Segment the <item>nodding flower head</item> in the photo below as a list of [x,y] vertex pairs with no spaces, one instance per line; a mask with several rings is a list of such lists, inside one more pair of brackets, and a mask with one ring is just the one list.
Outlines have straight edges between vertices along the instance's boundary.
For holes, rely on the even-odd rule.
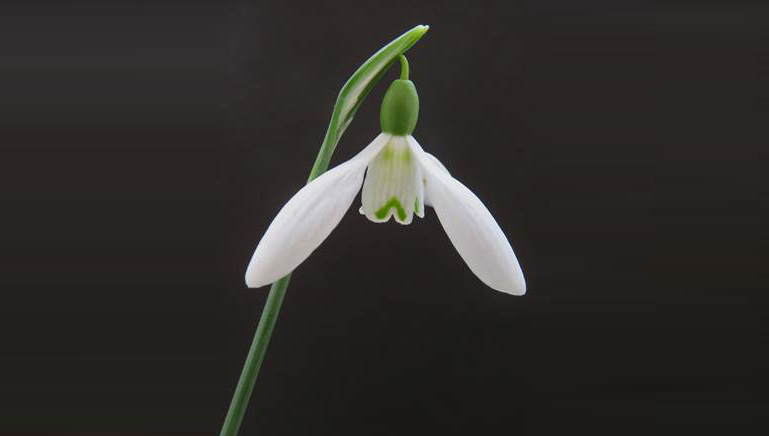
[[366,147],[351,159],[331,169],[299,190],[280,211],[268,228],[255,250],[246,273],[246,282],[249,287],[256,288],[272,283],[291,272],[313,252],[338,224],[362,188],[360,213],[375,223],[387,222],[391,217],[401,225],[411,224],[414,215],[423,219],[426,205],[432,207],[455,248],[474,274],[491,288],[514,295],[524,295],[526,288],[524,277],[512,247],[492,215],[476,195],[451,175],[441,162],[423,149],[412,135],[418,119],[419,101],[415,86],[408,78],[408,62],[401,56],[402,73],[400,79],[394,81],[384,96],[380,114],[381,133]]

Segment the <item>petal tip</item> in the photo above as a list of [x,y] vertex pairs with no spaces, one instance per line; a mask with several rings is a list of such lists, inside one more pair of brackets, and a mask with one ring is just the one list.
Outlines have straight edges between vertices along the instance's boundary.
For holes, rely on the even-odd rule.
[[508,276],[498,280],[489,280],[489,278],[476,274],[479,279],[490,288],[503,293],[515,296],[524,296],[527,291],[527,287],[526,282],[520,270],[516,271],[508,271]]
[[247,277],[246,278],[245,283],[247,288],[252,289],[260,288],[265,286],[269,284],[270,283],[265,283],[254,280]]
[[516,296],[523,296],[527,293],[526,283],[522,277],[515,277],[511,283],[503,288],[497,289],[498,290],[505,293]]
[[263,278],[264,274],[260,272],[254,267],[253,261],[248,267],[245,276],[245,283],[248,288],[260,288],[269,284],[270,282],[264,280]]
[[510,295],[517,296],[523,296],[526,294],[526,290],[525,286],[523,287],[516,287],[496,288],[492,288],[497,291],[505,293]]
[[254,280],[247,274],[246,273],[245,279],[245,283],[246,287],[252,289],[260,287],[259,283]]

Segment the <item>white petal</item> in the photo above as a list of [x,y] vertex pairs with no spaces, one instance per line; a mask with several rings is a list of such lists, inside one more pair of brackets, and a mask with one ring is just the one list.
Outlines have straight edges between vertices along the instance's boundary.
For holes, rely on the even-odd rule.
[[468,188],[452,177],[423,152],[416,141],[410,137],[409,142],[417,153],[426,181],[425,190],[433,205],[440,221],[455,248],[474,274],[487,285],[493,289],[515,295],[525,295],[525,281],[513,249],[499,226],[483,203]]
[[297,192],[280,211],[268,228],[258,245],[248,266],[246,274],[246,285],[251,288],[261,287],[274,282],[291,272],[313,252],[338,224],[350,206],[361,186],[366,166],[389,140],[390,135],[380,134],[376,139],[356,156],[321,175]]
[[[449,173],[448,169],[444,166],[442,162],[441,162],[433,155],[429,153],[425,152],[423,152],[425,156],[435,164],[435,166],[439,168],[439,169],[447,174],[449,174]],[[416,142],[415,139],[414,142]]]

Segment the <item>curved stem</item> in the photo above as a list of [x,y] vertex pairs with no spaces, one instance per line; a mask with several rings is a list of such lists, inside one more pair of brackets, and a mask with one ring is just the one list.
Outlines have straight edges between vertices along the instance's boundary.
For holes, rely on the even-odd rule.
[[400,56],[399,54],[399,59],[401,66],[400,80],[408,80],[409,78],[409,65],[408,61],[405,56],[401,54]]
[[[413,28],[388,44],[368,59],[348,80],[342,88],[337,99],[327,131],[309,176],[308,183],[322,174],[328,169],[331,157],[339,140],[352,119],[356,111],[371,89],[394,62],[397,56],[401,55],[422,37],[429,27],[421,25]],[[255,334],[223,425],[219,436],[236,436],[238,432],[250,398],[290,280],[291,273],[272,284]],[[400,63],[406,62],[406,75],[408,75],[408,64],[404,57]]]

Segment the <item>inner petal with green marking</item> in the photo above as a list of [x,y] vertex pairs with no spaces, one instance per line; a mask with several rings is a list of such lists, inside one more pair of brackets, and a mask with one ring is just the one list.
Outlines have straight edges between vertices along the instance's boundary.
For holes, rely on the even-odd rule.
[[421,171],[415,157],[408,144],[405,136],[392,136],[389,142],[373,160],[368,167],[362,191],[362,206],[360,212],[375,222],[387,222],[392,215],[398,223],[405,224],[411,223],[414,213],[423,218],[423,206],[424,186]]

